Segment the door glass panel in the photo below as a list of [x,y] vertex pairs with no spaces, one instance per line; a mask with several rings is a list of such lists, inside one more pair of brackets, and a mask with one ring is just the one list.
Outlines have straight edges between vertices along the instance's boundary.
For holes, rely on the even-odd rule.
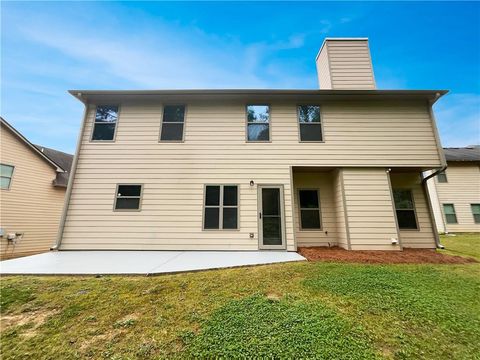
[[276,217],[263,217],[263,245],[282,245],[281,230],[281,221],[280,217],[274,216]]
[[263,188],[262,191],[262,200],[263,212],[262,210],[264,216],[274,215],[279,216],[280,214],[280,199],[279,192],[280,192],[278,188]]

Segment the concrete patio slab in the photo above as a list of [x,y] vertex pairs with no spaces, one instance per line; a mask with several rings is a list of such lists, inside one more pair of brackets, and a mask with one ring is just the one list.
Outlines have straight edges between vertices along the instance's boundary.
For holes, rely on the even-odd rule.
[[52,251],[52,252],[29,256],[0,262],[0,274],[5,275],[87,275],[110,274],[124,274],[128,275],[139,274],[148,275],[235,267],[297,261],[304,261],[304,257],[295,252],[275,251]]

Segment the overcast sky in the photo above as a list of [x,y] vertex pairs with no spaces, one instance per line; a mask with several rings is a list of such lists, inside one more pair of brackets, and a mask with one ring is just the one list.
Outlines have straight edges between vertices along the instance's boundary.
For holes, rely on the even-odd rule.
[[328,3],[231,3],[83,2],[2,2],[1,87],[1,115],[34,143],[73,153],[84,106],[66,92],[70,89],[169,89],[192,88],[318,88],[315,64],[315,58],[324,37],[369,37],[377,86],[381,89],[449,89],[450,94],[441,99],[435,109],[443,146],[463,146],[480,142],[480,3],[414,2]]

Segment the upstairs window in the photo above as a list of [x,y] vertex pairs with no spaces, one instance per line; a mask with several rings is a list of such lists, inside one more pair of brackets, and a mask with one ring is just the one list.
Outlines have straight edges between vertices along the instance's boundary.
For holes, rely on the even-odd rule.
[[412,191],[408,189],[393,189],[393,193],[396,211],[396,213],[399,229],[410,230],[414,230],[418,229]]
[[114,209],[117,211],[133,211],[140,210],[141,199],[142,193],[142,185],[138,184],[121,184],[117,185],[115,201]]
[[439,183],[446,183],[448,182],[446,173],[447,172],[443,171],[441,172],[437,175],[437,179]]
[[323,137],[321,124],[320,107],[316,105],[299,105],[297,110],[298,116],[300,139],[301,142],[319,142],[323,141]]
[[301,230],[321,230],[321,221],[320,212],[319,197],[318,190],[299,190],[299,197],[300,219]]
[[164,105],[162,123],[161,134],[160,141],[174,141],[179,142],[183,141],[184,133],[185,109],[185,105],[169,105],[165,106]]
[[480,224],[480,204],[471,204],[471,208],[474,219],[475,224]]
[[205,190],[204,217],[204,230],[220,229],[238,229],[238,186],[234,185],[206,185]]
[[448,224],[456,224],[458,223],[456,214],[454,204],[443,204],[443,208],[446,222]]
[[0,188],[6,190],[10,189],[11,182],[13,174],[14,168],[13,166],[8,165],[4,164],[0,164]]
[[92,141],[113,141],[115,137],[117,121],[118,121],[118,106],[106,105],[97,106],[92,136]]
[[269,110],[269,105],[247,105],[247,141],[252,142],[266,142],[270,141],[270,129],[269,125],[270,121]]

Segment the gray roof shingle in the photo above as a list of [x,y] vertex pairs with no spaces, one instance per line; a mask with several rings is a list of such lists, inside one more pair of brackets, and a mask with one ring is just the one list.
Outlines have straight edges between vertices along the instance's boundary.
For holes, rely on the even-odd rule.
[[476,162],[480,162],[480,145],[471,145],[466,147],[460,148],[444,148],[444,153],[447,161],[455,161]]

